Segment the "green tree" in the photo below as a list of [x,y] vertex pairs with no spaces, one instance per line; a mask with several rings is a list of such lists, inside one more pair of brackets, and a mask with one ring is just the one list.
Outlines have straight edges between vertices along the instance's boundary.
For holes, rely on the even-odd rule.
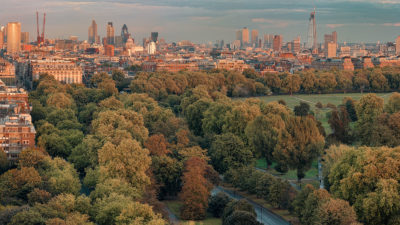
[[208,211],[212,213],[214,217],[216,217],[218,218],[222,216],[224,210],[227,205],[231,200],[231,199],[229,196],[222,192],[220,192],[210,197]]
[[245,132],[250,145],[252,148],[254,153],[259,156],[265,157],[267,162],[267,168],[272,164],[273,158],[272,154],[274,151],[277,144],[279,138],[282,132],[285,128],[285,124],[279,115],[275,115],[271,113],[272,114],[258,116],[252,121],[247,125]]
[[211,161],[214,167],[218,172],[223,174],[230,168],[236,168],[247,165],[252,164],[253,160],[252,152],[247,148],[245,146],[241,139],[233,134],[229,133],[225,133],[227,134],[217,135],[214,142],[213,142],[209,153],[211,157]]
[[297,176],[299,181],[303,178],[305,173],[311,166],[312,161],[316,159],[321,153],[324,146],[324,138],[320,133],[314,119],[307,117],[291,117],[286,124],[286,131],[283,132],[281,137],[273,154],[274,158],[279,164],[293,169],[297,169]]
[[99,150],[98,155],[99,162],[100,168],[100,174],[106,177],[123,179],[129,183],[134,187],[143,192],[146,185],[150,184],[150,180],[146,173],[150,166],[151,160],[148,155],[149,153],[147,149],[143,149],[137,141],[129,139],[123,139],[119,145],[115,145],[110,142],[105,143],[105,145]]
[[400,93],[396,92],[390,96],[388,103],[385,106],[385,111],[391,114],[395,113],[399,111],[400,111]]

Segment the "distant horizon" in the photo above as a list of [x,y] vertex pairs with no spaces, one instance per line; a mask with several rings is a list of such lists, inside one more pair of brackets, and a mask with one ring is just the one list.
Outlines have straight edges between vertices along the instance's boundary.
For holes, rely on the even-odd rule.
[[183,40],[188,40],[197,43],[214,43],[218,40],[224,40],[227,44],[235,39],[235,31],[247,26],[250,30],[256,29],[259,31],[259,38],[263,39],[263,34],[282,34],[284,42],[292,41],[296,36],[301,36],[301,43],[307,42],[308,20],[310,12],[316,7],[317,34],[319,43],[323,43],[323,36],[336,30],[338,34],[338,42],[359,43],[395,42],[396,37],[400,34],[400,18],[397,14],[400,10],[400,0],[350,0],[346,1],[336,0],[322,0],[317,3],[311,0],[304,0],[300,2],[293,0],[283,0],[278,2],[270,0],[170,0],[140,0],[133,2],[129,0],[89,0],[85,1],[71,0],[20,0],[16,2],[12,0],[4,0],[0,9],[0,26],[4,26],[9,22],[17,21],[21,23],[21,31],[29,32],[30,40],[34,40],[36,36],[36,11],[39,12],[40,33],[42,28],[43,12],[46,12],[46,37],[52,39],[67,39],[71,36],[77,36],[82,41],[88,39],[88,29],[93,18],[98,26],[98,32],[101,37],[105,36],[107,22],[113,22],[116,36],[120,36],[122,25],[126,24],[136,43],[141,44],[142,39],[150,36],[150,32],[159,31],[159,38],[163,38],[168,42],[177,42]]

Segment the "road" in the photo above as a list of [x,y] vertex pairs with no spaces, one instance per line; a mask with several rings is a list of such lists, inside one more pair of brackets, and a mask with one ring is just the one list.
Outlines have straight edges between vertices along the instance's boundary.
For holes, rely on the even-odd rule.
[[[269,210],[258,204],[248,199],[245,200],[248,200],[250,204],[252,204],[256,212],[257,216],[257,220],[265,225],[290,225],[290,223],[286,221],[279,216],[275,214]],[[219,193],[219,192],[223,192],[233,199],[239,200],[245,198],[229,190],[227,190],[220,186],[216,186],[212,191],[212,195]]]

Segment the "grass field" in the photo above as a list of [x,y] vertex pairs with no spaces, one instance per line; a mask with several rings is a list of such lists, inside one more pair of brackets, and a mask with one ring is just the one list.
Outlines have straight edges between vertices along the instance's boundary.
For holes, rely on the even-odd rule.
[[[199,221],[188,221],[180,220],[180,224],[183,225],[220,225],[222,224],[222,220],[219,218],[215,218],[211,216],[213,215],[207,214],[207,218],[205,220]],[[164,202],[172,213],[176,215],[178,218],[179,219],[180,212],[180,208],[182,205],[182,203],[176,200],[171,200],[167,201],[164,201]]]
[[[269,169],[267,169],[266,162],[267,161],[263,158],[256,160],[256,167],[258,168],[267,170],[270,173],[281,178],[289,180],[297,180],[297,171],[295,170],[289,170],[287,173],[283,174],[278,172],[274,169],[275,163],[272,164]],[[311,169],[306,172],[304,179],[317,179],[318,177],[318,163],[316,159],[312,164],[312,165]]]

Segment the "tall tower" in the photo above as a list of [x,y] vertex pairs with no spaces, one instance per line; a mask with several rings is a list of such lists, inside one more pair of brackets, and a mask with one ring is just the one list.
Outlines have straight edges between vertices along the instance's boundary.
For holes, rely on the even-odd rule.
[[247,27],[244,27],[242,30],[242,46],[246,46],[245,47],[248,45],[249,41],[249,31]]
[[96,20],[92,20],[92,24],[90,26],[88,30],[88,39],[89,43],[94,44],[92,43],[97,43],[98,41],[97,25],[95,21]]
[[151,41],[152,41],[156,43],[158,39],[158,32],[151,32]]
[[21,49],[21,24],[18,22],[11,22],[7,24],[7,50],[8,54],[12,54],[19,53]]
[[283,39],[282,35],[275,35],[273,41],[273,50],[277,52],[280,52],[282,48]]
[[108,22],[107,27],[107,44],[112,45],[114,45],[114,29],[113,24],[112,22]]
[[314,7],[314,11],[310,13],[309,24],[308,35],[307,46],[305,46],[309,49],[312,49],[314,52],[317,48],[317,37],[316,24],[316,20],[315,16],[316,16],[315,8]]
[[258,44],[258,30],[254,29],[253,29],[251,33],[251,44],[255,46],[255,47],[259,47]]
[[127,26],[128,25],[124,24],[121,31],[121,35],[123,44],[125,44],[130,37],[130,32],[129,34]]

